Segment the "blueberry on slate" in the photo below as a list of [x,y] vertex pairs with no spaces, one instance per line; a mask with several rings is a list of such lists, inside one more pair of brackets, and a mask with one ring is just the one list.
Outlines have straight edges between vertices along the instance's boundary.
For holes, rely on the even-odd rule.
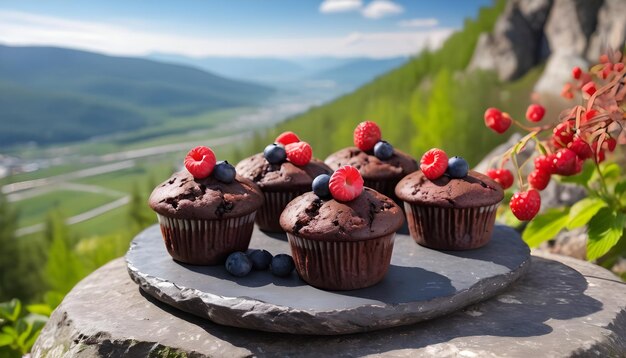
[[269,251],[256,249],[257,250],[252,250],[247,254],[252,264],[253,269],[258,270],[265,270],[269,267],[273,257]]
[[279,145],[275,143],[267,146],[264,150],[264,156],[267,161],[272,164],[280,164],[286,160],[286,152],[283,146]]
[[270,270],[274,275],[282,277],[287,276],[294,270],[295,266],[294,262],[291,256],[284,254],[279,254],[274,256],[270,266]]
[[322,198],[326,198],[330,197],[330,193],[329,186],[330,176],[326,174],[321,174],[314,179],[312,183],[312,190],[318,197]]
[[231,183],[235,180],[236,172],[235,167],[226,161],[218,161],[215,166],[213,170],[213,176],[218,180],[225,183]]
[[453,156],[448,161],[448,167],[446,172],[450,178],[463,178],[468,175],[469,167],[468,163],[463,157]]
[[226,261],[225,266],[226,270],[231,274],[235,276],[242,277],[246,275],[251,271],[252,267],[252,263],[246,254],[242,252],[232,252],[228,257]]
[[392,157],[394,152],[393,147],[392,145],[385,141],[380,141],[375,144],[374,149],[374,155],[379,159],[384,160],[388,159]]

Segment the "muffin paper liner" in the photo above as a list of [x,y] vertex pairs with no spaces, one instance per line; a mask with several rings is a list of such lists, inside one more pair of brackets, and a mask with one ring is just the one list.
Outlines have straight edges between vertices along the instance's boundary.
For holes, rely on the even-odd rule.
[[382,194],[392,199],[396,200],[395,192],[395,188],[400,179],[399,177],[398,179],[380,180],[372,180],[364,179],[364,186],[373,189]]
[[319,288],[331,290],[349,290],[363,288],[373,285],[381,281],[389,268],[394,242],[395,233],[377,238],[358,241],[322,241],[306,239],[287,232],[287,234],[296,268],[302,279],[311,285]]
[[184,263],[196,265],[213,265],[223,263],[229,254],[236,251],[247,251],[254,226],[255,212],[244,216],[226,219],[208,220],[198,220],[176,219],[157,214],[158,219],[166,248],[169,254],[176,260]]
[[284,232],[280,225],[279,220],[281,214],[289,202],[290,202],[297,197],[303,194],[303,192],[263,192],[264,196],[264,205],[257,211],[256,222],[261,230],[269,232]]
[[499,203],[489,206],[470,208],[445,208],[412,204],[404,202],[404,206],[410,233],[413,239],[419,244],[430,248],[444,250],[464,250],[478,248],[488,243],[492,235],[496,217],[496,210]]

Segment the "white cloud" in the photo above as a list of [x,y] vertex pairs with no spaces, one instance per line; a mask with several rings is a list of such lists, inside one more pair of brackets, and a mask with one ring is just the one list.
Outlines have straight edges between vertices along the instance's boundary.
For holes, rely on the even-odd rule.
[[416,19],[403,20],[397,23],[401,27],[434,27],[438,25],[439,21],[435,18],[414,18]]
[[325,0],[320,4],[319,11],[322,13],[334,13],[354,11],[359,10],[362,6],[362,0]]
[[0,42],[11,45],[42,45],[75,48],[115,55],[142,56],[155,52],[176,54],[193,57],[218,56],[261,57],[330,56],[345,57],[362,56],[380,58],[415,54],[425,47],[436,48],[450,35],[453,29],[437,29],[414,31],[368,33],[354,33],[343,36],[293,38],[266,38],[250,37],[228,38],[204,36],[192,36],[177,34],[152,32],[128,25],[117,25],[105,23],[94,23],[26,13],[0,10]]
[[387,16],[399,14],[405,11],[404,10],[403,7],[391,1],[387,0],[374,0],[367,5],[362,11],[363,16],[372,19],[378,19]]

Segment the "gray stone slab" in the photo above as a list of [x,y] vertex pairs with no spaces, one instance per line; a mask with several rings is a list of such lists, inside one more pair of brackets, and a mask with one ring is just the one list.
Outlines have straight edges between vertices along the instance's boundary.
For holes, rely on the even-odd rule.
[[[232,277],[222,266],[195,266],[182,264],[171,259],[164,247],[159,228],[155,226],[136,236],[126,257],[130,275],[146,292],[157,299],[180,309],[225,325],[269,331],[303,334],[340,334],[360,332],[414,323],[447,314],[473,303],[489,298],[507,288],[527,270],[530,262],[530,251],[514,230],[503,226],[496,227],[493,238],[487,246],[476,250],[451,252],[436,251],[417,245],[408,235],[397,235],[390,269],[384,279],[377,285],[364,289],[349,291],[325,291],[310,286],[300,279],[295,271],[287,278],[274,277],[269,271],[256,271],[243,278]],[[272,237],[258,230],[253,235],[251,247],[268,249],[272,254],[289,253],[289,244],[279,236]]]
[[248,357],[252,356],[311,357],[337,356],[342,357],[368,356],[413,357],[623,357],[626,350],[626,285],[608,271],[589,263],[561,256],[541,253],[541,257],[533,256],[529,272],[507,291],[493,298],[447,316],[412,325],[364,333],[334,336],[309,336],[262,332],[219,325],[173,308],[143,293],[129,277],[123,259],[116,260],[99,269],[77,285],[55,311],[34,346],[32,357]]

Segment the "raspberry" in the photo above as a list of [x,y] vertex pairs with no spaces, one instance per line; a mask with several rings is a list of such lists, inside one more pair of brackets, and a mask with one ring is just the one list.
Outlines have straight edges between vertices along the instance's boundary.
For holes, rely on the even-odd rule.
[[594,94],[596,91],[597,90],[596,85],[595,83],[590,81],[590,82],[587,83],[581,88],[583,92],[590,96]]
[[526,118],[530,121],[533,122],[537,122],[541,121],[545,114],[545,108],[542,106],[537,104],[533,104],[528,107],[526,114]]
[[300,140],[298,136],[294,133],[290,131],[288,131],[281,133],[275,140],[276,143],[279,143],[285,146],[292,143],[299,142]]
[[286,155],[288,160],[295,165],[304,166],[308,164],[312,158],[312,149],[310,145],[306,142],[301,141],[299,142],[291,143],[285,146]]
[[495,108],[488,108],[485,112],[484,116],[484,120],[487,127],[500,134],[504,133],[511,125],[512,121],[508,114],[502,113],[499,109]]
[[554,156],[552,155],[549,156],[545,155],[540,155],[534,159],[534,163],[535,169],[541,171],[552,174]]
[[487,175],[495,181],[502,186],[503,189],[509,189],[513,184],[514,178],[511,172],[507,169],[492,169],[487,171]]
[[448,158],[446,154],[443,150],[437,148],[433,148],[426,152],[422,157],[420,161],[420,167],[425,176],[430,180],[434,180],[442,176],[445,172],[447,168],[448,164]]
[[564,176],[568,176],[576,174],[576,162],[577,158],[576,153],[569,149],[565,148],[557,151],[554,157],[553,162],[553,173]]
[[575,79],[580,79],[582,72],[581,68],[577,66],[575,66],[572,70],[572,77]]
[[553,138],[552,136],[553,144],[558,148],[564,148],[573,140],[574,134],[574,130],[575,122],[570,120],[559,123],[554,129],[553,132]]
[[357,125],[354,131],[353,136],[354,145],[358,147],[361,151],[367,151],[372,150],[377,142],[381,140],[381,130],[375,122],[369,121],[364,121]]
[[624,63],[616,63],[614,66],[614,70],[617,72],[621,72],[624,68],[625,67]]
[[569,143],[567,147],[571,150],[576,153],[577,157],[582,160],[588,159],[593,156],[593,152],[590,145],[580,138],[576,137],[571,143]]
[[530,220],[535,217],[539,210],[541,205],[541,199],[539,193],[535,189],[531,189],[525,192],[519,192],[514,194],[509,204],[511,210],[518,220],[525,221]]
[[211,173],[216,163],[216,157],[211,149],[205,146],[199,146],[190,150],[186,156],[184,160],[184,164],[187,170],[192,174],[194,178],[201,179],[208,177]]
[[350,201],[362,194],[364,182],[358,170],[354,167],[346,165],[336,170],[332,175],[329,182],[329,190],[334,199],[340,201]]
[[535,170],[528,175],[528,181],[530,185],[533,189],[540,190],[544,190],[547,186],[550,180],[550,173],[545,171]]

